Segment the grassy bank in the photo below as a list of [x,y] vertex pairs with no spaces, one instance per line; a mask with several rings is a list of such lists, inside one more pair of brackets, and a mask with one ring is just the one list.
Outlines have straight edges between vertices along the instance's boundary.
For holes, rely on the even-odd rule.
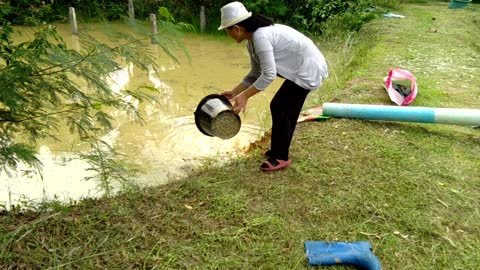
[[[348,241],[369,241],[385,269],[478,269],[480,254],[480,130],[469,127],[340,119],[331,119],[324,122],[309,122],[299,125],[290,151],[294,164],[283,172],[263,173],[257,168],[263,160],[261,154],[268,146],[268,141],[260,142],[246,156],[222,165],[207,165],[184,179],[163,186],[98,200],[86,200],[76,206],[68,207],[56,206],[54,211],[39,213],[7,214],[0,216],[0,268],[5,269],[309,269],[302,244],[307,240]],[[478,35],[480,6],[471,4],[468,9],[449,10],[446,2],[432,1],[423,5],[405,5],[397,13],[405,15],[405,19],[380,18],[369,24],[345,50],[324,49],[331,66],[331,76],[322,89],[309,99],[309,106],[329,100],[348,103],[391,104],[382,85],[382,79],[392,67],[405,68],[418,78],[419,95],[411,106],[477,108],[480,103],[480,56]],[[340,266],[334,269],[354,269]]]

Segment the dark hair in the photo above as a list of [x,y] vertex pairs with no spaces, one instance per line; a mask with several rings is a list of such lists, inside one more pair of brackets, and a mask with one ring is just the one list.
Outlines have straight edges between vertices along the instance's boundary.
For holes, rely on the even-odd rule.
[[273,19],[261,14],[255,14],[248,18],[236,24],[236,25],[241,26],[245,28],[247,32],[251,32],[251,33],[255,32],[258,28],[273,25]]

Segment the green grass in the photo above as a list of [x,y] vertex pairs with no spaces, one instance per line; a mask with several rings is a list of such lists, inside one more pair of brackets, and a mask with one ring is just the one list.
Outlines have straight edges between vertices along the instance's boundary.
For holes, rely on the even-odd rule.
[[[257,143],[247,155],[223,165],[208,164],[186,178],[158,187],[134,191],[112,197],[95,200],[88,199],[71,208],[52,204],[52,210],[38,213],[6,213],[0,216],[0,268],[5,269],[305,269],[312,269],[306,264],[303,243],[307,240],[346,241],[369,241],[385,269],[478,269],[480,262],[480,130],[458,126],[337,119],[321,122],[306,122],[298,126],[291,149],[292,167],[280,172],[262,173],[257,168],[263,160],[261,154],[268,146],[268,138]],[[424,106],[477,108],[480,103],[478,40],[472,38],[478,30],[479,6],[472,4],[465,10],[449,10],[445,2],[431,1],[423,5],[405,4],[398,13],[406,15],[406,19],[377,19],[361,31],[352,42],[341,47],[325,46],[332,76],[308,102],[315,104],[334,98],[337,102],[379,104],[391,104],[382,85],[382,79],[392,67],[405,68],[418,77],[419,95],[411,106]],[[340,266],[321,269],[355,269]]]

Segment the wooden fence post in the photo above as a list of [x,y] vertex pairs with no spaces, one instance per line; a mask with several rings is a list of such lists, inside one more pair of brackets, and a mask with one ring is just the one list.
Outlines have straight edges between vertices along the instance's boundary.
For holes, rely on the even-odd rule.
[[200,13],[200,32],[205,32],[206,24],[205,7],[203,6],[201,6]]
[[71,28],[71,32],[74,34],[78,34],[78,30],[77,25],[76,16],[74,7],[69,7],[69,17]]
[[[157,30],[157,24],[156,15],[154,14],[150,14],[150,26],[152,34],[155,35],[158,33]],[[152,42],[153,44],[158,43],[155,41],[155,37],[152,37]]]
[[128,0],[128,9],[129,17],[130,19],[134,19],[135,18],[134,13],[134,9],[133,0]]

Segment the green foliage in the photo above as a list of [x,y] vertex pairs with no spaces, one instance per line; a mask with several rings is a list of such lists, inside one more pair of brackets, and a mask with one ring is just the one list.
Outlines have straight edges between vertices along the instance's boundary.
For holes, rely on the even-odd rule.
[[388,9],[398,10],[400,7],[400,0],[374,0],[372,4],[376,7],[380,7]]
[[[92,146],[92,152],[82,155],[92,165],[92,169],[98,172],[98,177],[108,192],[108,180],[122,180],[130,175],[126,171],[128,166],[115,159],[119,154],[111,148],[102,143],[99,138],[114,128],[109,112],[113,110],[124,112],[135,120],[141,121],[141,116],[134,104],[140,101],[154,101],[151,91],[142,91],[138,89],[127,89],[120,93],[113,92],[106,80],[112,72],[122,69],[125,64],[132,64],[145,71],[152,69],[156,73],[156,64],[145,43],[154,38],[158,40],[157,44],[168,54],[174,57],[170,50],[171,46],[179,45],[176,40],[177,30],[168,24],[162,25],[160,33],[152,38],[142,26],[144,39],[135,38],[129,33],[115,33],[117,40],[113,44],[122,44],[114,47],[99,42],[85,34],[79,35],[83,47],[80,51],[69,49],[54,27],[44,27],[35,33],[33,40],[15,44],[12,39],[13,29],[8,23],[4,23],[0,35],[0,161],[2,165],[0,172],[17,171],[19,165],[23,163],[39,168],[41,164],[35,155],[35,143],[42,138],[54,138],[59,128],[68,127],[71,133]],[[136,22],[129,21],[132,31]],[[131,96],[132,100],[124,99],[125,95]]]
[[180,29],[187,32],[195,32],[197,31],[195,27],[191,24],[186,23],[182,22],[180,22],[176,24],[178,27]]
[[[331,0],[245,0],[241,2],[252,12],[263,14],[272,18],[277,22],[291,25],[301,31],[314,35],[320,35],[324,34],[325,23],[329,20],[336,21],[328,24],[339,26],[347,31],[357,31],[371,16],[362,15],[368,7],[383,7],[393,9],[399,6],[401,0],[367,0],[353,1]],[[127,0],[75,0],[71,1],[57,0],[44,3],[40,1],[16,1],[16,5],[3,4],[2,12],[7,14],[9,21],[20,24],[37,24],[41,22],[47,22],[68,19],[68,10],[70,6],[75,7],[78,21],[116,21],[127,15]],[[204,5],[207,18],[206,31],[217,33],[217,28],[220,23],[220,8],[232,0],[204,0],[200,1],[186,0],[136,0],[134,3],[135,19],[147,21],[151,13],[159,14],[159,20],[170,22],[182,22],[183,29],[190,31],[199,27],[199,21],[200,7]]]
[[180,30],[187,31],[195,32],[196,30],[195,26],[191,24],[183,22],[180,22],[175,24],[175,19],[174,17],[167,8],[162,6],[158,8],[159,19],[160,21],[165,23],[170,24]]
[[10,3],[8,2],[0,2],[0,18],[3,18],[9,14],[12,13],[13,9],[10,5]]
[[343,13],[335,15],[320,24],[320,26],[322,33],[322,39],[332,41],[341,41],[346,39],[350,36],[353,35],[362,28],[363,25],[376,17],[375,13],[366,12],[354,14],[348,13]]
[[0,2],[0,19],[4,18],[5,19],[15,24],[19,24],[34,25],[39,24],[44,21],[51,20],[51,18],[55,18],[54,10],[52,8],[53,0],[48,1],[32,0],[34,1],[18,0],[14,0],[6,2]]
[[293,17],[291,22],[298,28],[303,29],[313,35],[321,35],[324,31],[325,24],[330,20],[335,21],[331,24],[342,27],[336,30],[340,32],[345,31],[356,31],[367,21],[373,18],[373,16],[367,15],[364,14],[373,3],[371,0],[352,1],[330,0],[307,0],[306,4],[300,7]]
[[162,6],[158,8],[159,19],[165,21],[174,23],[175,21],[174,17],[172,15],[167,8]]
[[27,163],[36,168],[40,170],[41,163],[35,155],[35,150],[31,147],[25,144],[21,143],[16,143],[4,136],[0,136],[0,164],[2,164],[0,171],[8,172],[9,169],[17,169],[19,163],[23,162]]
[[56,10],[60,15],[60,11],[63,16],[68,17],[68,9],[70,6],[75,8],[75,10],[77,17],[80,21],[117,21],[122,19],[122,16],[126,16],[128,7],[126,1],[116,0],[105,0],[95,1],[76,0],[67,2],[63,1],[56,1],[54,5]]
[[279,19],[283,18],[287,15],[289,10],[284,0],[257,0],[253,1],[244,1],[245,4],[248,10],[252,11],[254,13],[258,13],[263,14],[270,17]]
[[[175,31],[195,32],[197,28],[193,25],[188,23],[182,22],[175,23],[175,18],[166,7],[162,6],[158,8],[157,25],[159,27],[164,30],[168,31],[168,29],[175,29]],[[155,38],[154,36],[154,42],[163,42],[160,40],[155,40],[159,37]]]
[[[100,140],[93,140],[90,144],[92,150],[86,153],[83,153],[79,156],[86,161],[90,166],[90,171],[98,172],[98,176],[92,177],[86,177],[86,180],[97,180],[99,188],[108,195],[113,194],[114,184],[120,183],[126,185],[131,177],[134,177],[138,171],[130,164],[123,162],[119,159],[122,155],[116,150],[110,146],[107,142]],[[115,178],[116,182],[110,180]]]

